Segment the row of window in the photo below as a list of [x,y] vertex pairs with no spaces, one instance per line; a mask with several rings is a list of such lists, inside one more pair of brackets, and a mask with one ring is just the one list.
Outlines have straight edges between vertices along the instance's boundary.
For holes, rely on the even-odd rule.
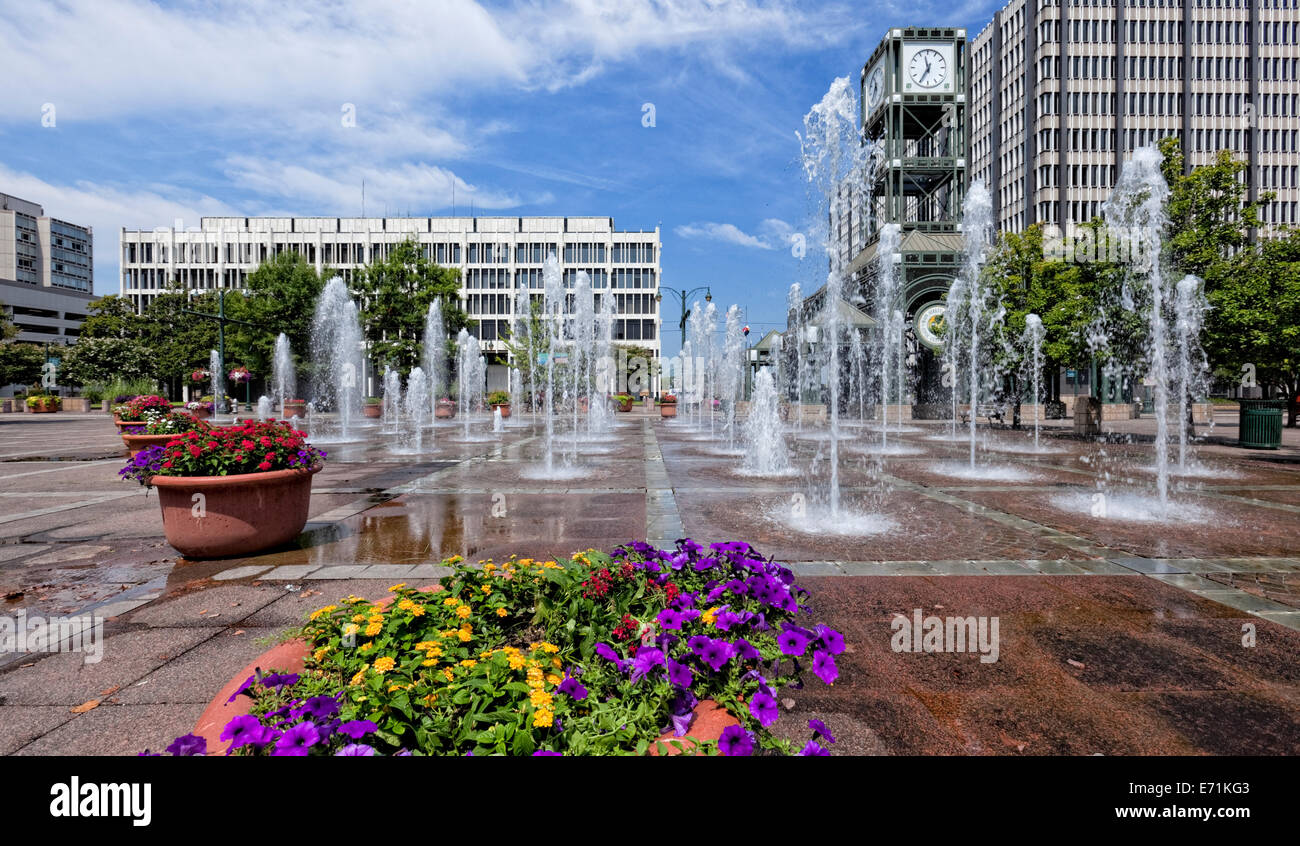
[[[313,264],[317,261],[317,247],[315,243],[278,244],[228,242],[223,245],[199,243],[176,244],[178,264],[216,264],[220,254],[225,263],[258,264],[284,252],[297,253]],[[607,251],[613,263],[655,263],[655,244],[615,243],[608,252],[605,244],[595,243],[565,244],[564,263],[605,263]],[[364,243],[328,242],[320,246],[320,259],[323,264],[365,264],[368,259]],[[511,245],[506,243],[470,243],[466,250],[466,264],[506,264],[510,262]],[[155,263],[168,263],[168,245],[151,242],[128,242],[123,245],[126,263]],[[419,244],[423,257],[441,265],[456,265],[462,262],[462,244],[438,242]],[[514,258],[515,263],[541,264],[547,256],[558,251],[556,243],[526,243],[515,245]],[[396,245],[388,243],[371,243],[370,260],[387,258]]]
[[[615,319],[612,328],[612,336],[615,341],[654,341],[657,333],[657,324],[656,320],[636,319]],[[468,332],[482,341],[495,341],[509,338],[512,333],[511,321],[486,319],[478,322],[476,326],[469,327]]]
[[[480,294],[470,293],[464,298],[466,313],[474,315],[522,314],[523,309],[510,294]],[[649,294],[614,294],[614,307],[617,314],[657,314],[657,302],[654,296]],[[598,314],[603,307],[604,297],[611,295],[598,293],[594,295],[595,310]],[[574,296],[571,294],[566,297],[565,312],[571,314],[574,310]]]

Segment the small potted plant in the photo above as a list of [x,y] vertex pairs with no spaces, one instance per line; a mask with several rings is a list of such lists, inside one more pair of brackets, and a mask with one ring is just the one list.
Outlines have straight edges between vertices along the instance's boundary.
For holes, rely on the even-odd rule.
[[164,397],[157,395],[140,395],[132,397],[117,396],[118,402],[113,406],[114,420],[120,432],[128,427],[139,426],[146,422],[146,415],[151,412],[161,414],[171,413],[172,408],[171,403]]
[[435,417],[441,419],[446,419],[454,417],[456,413],[456,402],[448,397],[443,397],[436,402],[435,407]]
[[282,414],[284,419],[301,418],[306,416],[307,406],[307,401],[303,399],[284,399]]
[[35,394],[27,397],[26,404],[28,411],[34,413],[50,413],[59,412],[63,406],[60,397],[50,394]]
[[677,399],[675,395],[671,394],[663,394],[659,400],[661,416],[666,418],[677,417]]
[[369,418],[379,418],[382,413],[382,399],[379,397],[366,397],[362,408],[364,417]]
[[132,458],[146,448],[155,445],[165,445],[178,435],[191,431],[204,432],[208,430],[208,424],[188,413],[175,411],[166,413],[152,410],[145,412],[145,421],[140,425],[129,426],[121,430],[121,436]]
[[509,394],[504,391],[493,391],[488,396],[488,402],[490,409],[495,410],[500,408],[501,418],[509,418],[511,414],[511,400]]
[[207,382],[210,376],[210,374],[208,370],[200,368],[201,369],[196,369],[189,374],[188,379],[193,384],[203,384]]
[[321,469],[326,454],[306,443],[305,434],[284,421],[248,422],[237,425],[190,431],[173,436],[167,444],[150,446],[132,458],[118,475],[158,490],[165,537],[183,556],[194,558],[214,558],[246,555],[281,545],[298,536],[307,520],[312,476]]
[[214,403],[207,397],[192,401],[185,405],[185,410],[197,420],[205,420],[210,418],[214,412]]
[[629,394],[615,394],[612,398],[616,408],[620,412],[631,412],[634,400],[633,396]]

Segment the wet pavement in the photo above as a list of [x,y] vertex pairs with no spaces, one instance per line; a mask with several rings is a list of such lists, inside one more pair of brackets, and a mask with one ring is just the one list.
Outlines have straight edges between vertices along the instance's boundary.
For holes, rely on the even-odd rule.
[[[844,735],[836,751],[864,754],[1141,754],[1181,752],[1295,754],[1300,746],[1300,439],[1288,429],[1281,451],[1249,451],[1226,445],[1235,435],[1230,414],[1195,449],[1195,462],[1171,480],[1172,511],[1159,520],[1142,521],[1154,483],[1150,419],[1122,422],[1128,433],[1103,443],[1075,439],[1059,422],[1046,425],[1035,453],[1031,433],[981,427],[975,470],[969,469],[967,443],[945,441],[947,424],[915,422],[887,437],[897,454],[882,455],[871,427],[847,427],[839,464],[843,512],[827,520],[825,428],[787,433],[796,468],[790,476],[756,479],[739,472],[739,444],[639,411],[618,415],[614,433],[574,441],[563,422],[556,436],[557,468],[576,450],[579,470],[546,474],[544,427],[525,416],[497,436],[479,419],[468,441],[458,421],[435,427],[421,455],[396,455],[392,437],[371,426],[353,443],[321,444],[331,456],[314,483],[308,526],[291,547],[244,559],[180,560],[164,540],[156,498],[116,475],[125,453],[106,414],[0,415],[0,615],[93,615],[105,619],[104,661],[90,665],[78,654],[0,654],[0,754],[130,754],[185,733],[220,686],[310,610],[351,593],[379,595],[395,581],[436,580],[442,559],[560,555],[642,539],[748,540],[765,554],[790,563],[815,596],[815,615],[847,633],[839,684],[789,692],[779,730],[800,738],[798,722],[817,715]],[[919,608],[924,615],[998,618],[1002,643],[996,663],[970,653],[893,651],[890,621]]]

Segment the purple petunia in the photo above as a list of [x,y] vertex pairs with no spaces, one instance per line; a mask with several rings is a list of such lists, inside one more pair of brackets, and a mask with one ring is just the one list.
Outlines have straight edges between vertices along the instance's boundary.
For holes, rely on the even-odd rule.
[[838,670],[833,657],[829,652],[823,651],[816,651],[814,655],[813,668],[814,673],[825,683],[829,685],[834,683],[838,677]]
[[744,638],[738,638],[734,643],[738,654],[742,660],[752,661],[761,660],[761,655],[757,649]]
[[651,647],[645,647],[640,649],[632,663],[633,672],[630,679],[635,682],[646,675],[657,666],[663,666],[665,662],[664,653],[659,649]]
[[816,628],[817,633],[822,643],[831,654],[837,655],[843,653],[845,646],[844,639],[841,633],[823,624],[819,624]]
[[273,756],[306,756],[311,748],[320,740],[319,733],[315,725],[309,722],[304,722],[290,728],[277,740]]
[[696,656],[702,656],[704,648],[712,642],[711,638],[701,635],[696,635],[688,639],[687,644]]
[[249,690],[257,681],[256,675],[250,675],[229,698],[227,702],[232,702],[241,694],[246,694]]
[[576,701],[582,701],[586,699],[588,695],[588,690],[579,682],[571,676],[566,676],[558,687],[558,691],[563,694],[568,695]]
[[343,723],[336,728],[337,732],[355,740],[358,740],[377,731],[378,727],[375,723],[369,720],[355,720]]
[[595,652],[602,658],[610,662],[619,663],[619,658],[616,652],[607,644],[602,642],[596,645]]
[[273,740],[274,734],[270,728],[261,724],[257,717],[250,715],[243,715],[233,719],[227,723],[220,736],[221,740],[231,742],[226,754],[244,746],[261,747]]
[[765,691],[759,689],[751,699],[749,705],[750,714],[765,728],[769,726],[779,718],[779,709],[775,699]]
[[783,654],[798,657],[803,655],[807,648],[809,639],[799,629],[787,628],[778,636],[777,641]]
[[667,673],[669,681],[677,687],[685,689],[690,687],[693,682],[693,670],[686,664],[670,659],[667,662]]
[[201,756],[206,754],[206,738],[191,733],[177,738],[166,748],[167,752],[175,756]]
[[307,700],[302,709],[303,714],[322,720],[328,719],[336,714],[339,709],[339,702],[332,696],[316,696]]
[[805,746],[798,754],[801,756],[830,756],[829,751],[813,740],[809,740]]
[[728,642],[719,639],[711,641],[701,649],[700,658],[715,672],[719,671],[728,663],[735,651],[734,647]]
[[809,720],[808,725],[813,732],[815,737],[819,736],[823,737],[831,743],[836,743],[835,739],[824,723],[819,719],[814,718]]
[[657,620],[662,628],[666,630],[680,630],[682,626],[682,616],[680,612],[672,609],[665,609],[657,615]]
[[720,753],[727,756],[748,756],[752,754],[754,744],[752,735],[739,725],[732,725],[724,729],[718,742]]
[[295,673],[287,674],[269,674],[263,677],[260,682],[264,687],[271,688],[286,686],[294,686],[299,680],[299,674]]
[[372,747],[365,744],[349,744],[338,750],[335,754],[336,757],[345,756],[375,756],[379,753]]

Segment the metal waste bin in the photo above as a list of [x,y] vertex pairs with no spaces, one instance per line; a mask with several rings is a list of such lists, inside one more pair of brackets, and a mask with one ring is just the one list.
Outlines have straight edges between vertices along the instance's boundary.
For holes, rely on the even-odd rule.
[[1286,404],[1285,400],[1244,400],[1240,401],[1239,420],[1239,445],[1246,448],[1263,449],[1276,449],[1280,447],[1284,412]]

